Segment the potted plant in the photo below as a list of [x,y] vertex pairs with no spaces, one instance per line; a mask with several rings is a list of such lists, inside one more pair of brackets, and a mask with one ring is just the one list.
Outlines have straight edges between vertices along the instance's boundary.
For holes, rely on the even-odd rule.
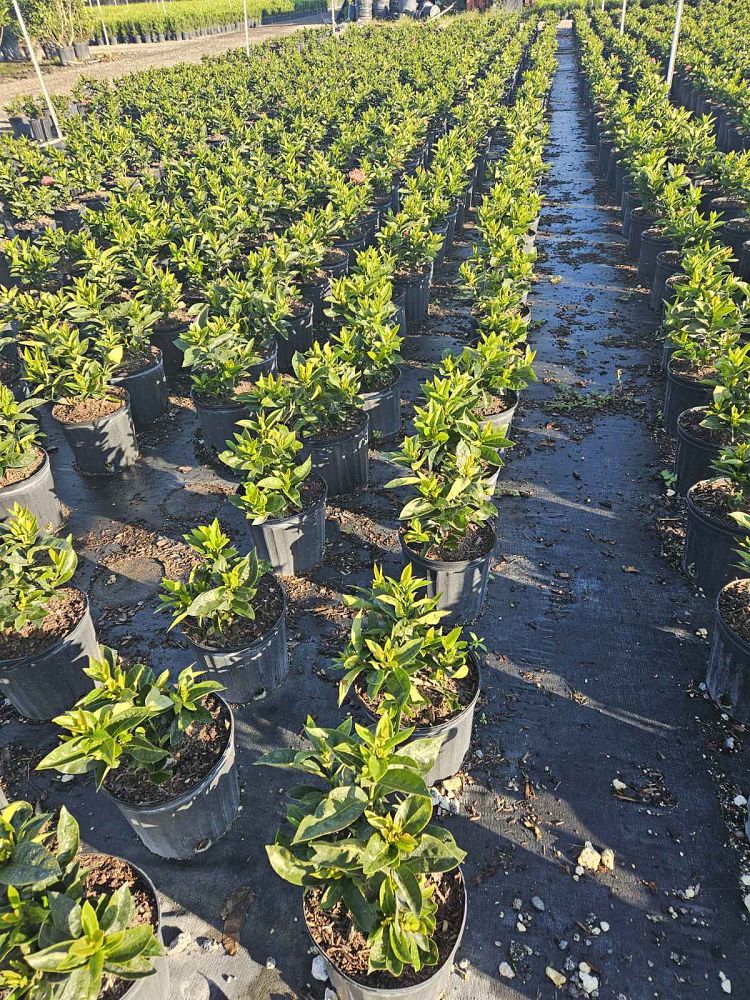
[[241,557],[216,519],[209,525],[199,526],[184,538],[199,560],[193,567],[186,582],[163,579],[161,596],[162,608],[172,613],[171,628],[179,624],[197,659],[208,675],[219,681],[229,702],[243,704],[279,686],[289,673],[285,620],[285,593],[270,571],[272,567],[259,559],[256,549]]
[[204,443],[207,449],[216,454],[223,451],[237,429],[239,422],[249,417],[251,410],[242,400],[241,393],[250,389],[256,378],[264,371],[275,367],[275,346],[257,344],[254,338],[246,339],[237,320],[210,314],[207,306],[199,312],[194,321],[179,337],[177,343],[184,353],[184,365],[191,370],[192,385],[191,396],[199,416]]
[[714,465],[717,476],[694,484],[687,492],[687,530],[682,562],[683,570],[690,575],[709,597],[713,598],[725,584],[737,578],[738,574],[731,555],[743,537],[750,533],[750,443],[743,440],[721,449]]
[[716,599],[714,628],[706,677],[706,687],[712,699],[735,720],[747,724],[750,719],[750,541],[746,536],[739,540],[737,549],[739,578],[726,584],[719,592]]
[[406,564],[398,580],[385,576],[381,568],[375,565],[372,587],[357,588],[354,595],[344,595],[344,604],[357,610],[348,643],[336,662],[344,674],[339,686],[339,705],[352,689],[372,719],[387,712],[404,725],[414,726],[417,737],[441,738],[441,748],[432,769],[424,778],[429,786],[458,772],[470,745],[474,713],[480,690],[480,673],[477,653],[485,647],[475,635],[463,640],[461,626],[446,632],[439,624],[448,614],[438,609],[438,599],[427,595],[428,581],[414,577],[411,564]]
[[712,465],[718,457],[721,448],[747,438],[750,431],[750,344],[742,347],[730,348],[716,359],[716,384],[709,404],[681,411],[677,419],[677,451],[675,461],[676,484],[678,492],[683,496],[694,483],[711,477]]
[[96,351],[113,359],[119,354],[119,359],[110,380],[113,385],[126,390],[132,419],[136,432],[145,429],[158,420],[167,410],[168,400],[165,372],[161,351],[150,343],[150,334],[161,314],[141,298],[108,301],[107,289],[96,283],[80,280],[70,298],[69,314],[79,329]]
[[27,399],[19,402],[8,387],[0,383],[0,520],[7,516],[13,507],[17,504],[26,508],[34,515],[40,525],[50,531],[58,530],[62,522],[62,511],[55,489],[49,457],[40,444],[41,432],[32,412],[41,402],[37,399]]
[[62,806],[55,823],[52,813],[37,814],[30,803],[16,800],[0,809],[0,883],[6,898],[3,908],[4,919],[0,932],[0,991],[11,1000],[23,997],[46,997],[56,1000],[72,997],[88,1000],[113,995],[129,1000],[163,1000],[169,989],[169,973],[163,947],[160,908],[154,886],[143,872],[127,861],[105,854],[81,854],[77,820]]
[[171,270],[159,265],[155,256],[151,256],[142,262],[138,260],[133,261],[132,270],[133,294],[148,305],[157,313],[157,318],[150,332],[151,343],[160,351],[164,367],[168,374],[175,375],[183,366],[183,353],[177,346],[176,341],[179,336],[190,324],[191,318],[182,297],[182,284]]
[[413,194],[404,199],[402,210],[398,213],[387,217],[377,236],[379,248],[393,255],[396,265],[394,285],[404,291],[407,323],[420,323],[426,319],[429,305],[429,293],[433,263],[442,245],[443,238],[430,229],[428,216],[422,197]]
[[98,476],[115,474],[125,470],[138,459],[139,453],[126,389],[112,385],[111,381],[123,356],[123,345],[117,341],[99,357],[92,357],[90,339],[81,336],[79,329],[64,320],[38,329],[23,343],[24,380],[42,396],[53,401],[52,415],[60,424],[80,470],[85,475]]
[[144,845],[159,857],[186,859],[206,850],[227,832],[239,808],[239,788],[236,770],[234,724],[230,708],[217,694],[221,686],[217,681],[199,679],[200,675],[189,666],[172,682],[168,670],[157,676],[146,664],[136,664],[125,670],[115,650],[102,646],[85,671],[96,686],[70,710],[53,719],[63,732],[59,743],[38,765],[39,770],[52,769],[71,776],[93,772],[97,788],[110,796]]
[[232,469],[243,474],[243,483],[229,500],[245,514],[250,542],[263,560],[271,564],[275,572],[287,575],[298,575],[310,569],[322,560],[325,542],[326,482],[312,471],[312,460],[310,456],[302,460],[299,456],[303,446],[296,433],[282,423],[280,414],[259,412],[254,420],[242,421],[242,431],[227,443],[227,450],[220,455],[221,460]]
[[306,785],[290,790],[285,827],[267,849],[270,864],[281,878],[304,889],[303,912],[311,939],[326,961],[332,986],[340,997],[407,999],[421,985],[424,996],[441,997],[449,986],[453,960],[462,935],[466,913],[466,887],[459,866],[465,855],[445,828],[432,822],[432,808],[424,778],[434,762],[439,740],[410,740],[412,729],[395,732],[389,715],[385,714],[373,728],[353,727],[350,717],[335,729],[320,728],[309,718],[305,728],[312,750],[276,750],[260,758],[257,763],[304,773]]
[[309,209],[284,232],[291,254],[291,265],[296,281],[300,296],[313,304],[313,321],[316,325],[322,321],[324,314],[324,300],[329,290],[331,277],[340,277],[348,269],[349,257],[345,250],[330,247],[331,216],[321,209]]
[[325,481],[329,497],[367,487],[368,478],[368,451],[369,423],[367,414],[360,409],[360,383],[357,373],[351,365],[344,362],[339,353],[331,344],[321,345],[316,342],[306,355],[296,354],[293,360],[294,378],[266,376],[259,379],[254,387],[242,397],[254,410],[277,416],[280,421],[297,432],[303,445],[302,454],[311,458],[312,470]]
[[387,487],[412,487],[416,495],[405,504],[398,516],[403,523],[399,536],[404,562],[412,562],[419,576],[429,580],[429,594],[439,598],[438,607],[451,613],[447,621],[471,621],[480,615],[484,601],[491,558],[496,539],[493,520],[497,512],[490,500],[493,488],[488,482],[481,457],[469,443],[461,442],[452,461],[436,469],[412,455],[396,458],[409,466],[410,474],[386,483]]
[[[341,361],[357,371],[361,385],[362,408],[368,415],[371,436],[389,437],[397,433],[401,425],[400,394],[401,373],[398,364],[403,340],[393,319],[396,311],[392,301],[392,283],[380,273],[373,276],[366,270],[358,270],[332,282],[327,313],[335,325],[330,341],[336,348]],[[367,255],[375,251],[362,251]]]
[[21,716],[37,720],[49,720],[56,714],[67,709],[89,689],[90,685],[83,672],[88,657],[96,648],[96,640],[87,597],[78,588],[65,586],[73,576],[77,563],[71,535],[63,539],[42,532],[30,511],[16,504],[0,526],[0,689]]

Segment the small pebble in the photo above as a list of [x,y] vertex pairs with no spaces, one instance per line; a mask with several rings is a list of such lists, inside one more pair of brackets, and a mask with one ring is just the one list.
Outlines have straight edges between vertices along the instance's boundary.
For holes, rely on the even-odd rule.
[[504,962],[500,964],[498,971],[501,976],[506,979],[511,979],[515,978],[515,972],[508,962]]

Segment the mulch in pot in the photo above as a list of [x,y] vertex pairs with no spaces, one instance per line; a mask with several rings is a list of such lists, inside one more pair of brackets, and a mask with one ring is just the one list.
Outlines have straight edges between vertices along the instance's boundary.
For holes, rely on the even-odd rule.
[[105,399],[62,398],[52,407],[52,416],[61,423],[73,424],[88,423],[101,419],[118,411],[125,405],[126,395],[126,390],[120,387],[109,387],[109,394]]
[[0,660],[12,660],[31,655],[47,649],[70,634],[82,618],[86,607],[86,599],[82,592],[74,588],[61,588],[48,600],[46,618],[37,625],[28,624],[19,631],[0,632]]
[[0,489],[10,486],[28,479],[37,471],[40,469],[44,462],[44,454],[41,450],[37,449],[31,462],[23,467],[11,468],[7,469],[4,475],[0,476]]
[[715,382],[718,374],[716,368],[710,365],[696,366],[691,362],[686,359],[673,356],[670,360],[670,370],[672,374],[686,380],[698,383],[708,380]]
[[742,497],[738,498],[732,490],[728,481],[723,479],[715,479],[699,482],[692,487],[690,495],[694,503],[702,513],[725,527],[737,530],[738,525],[735,519],[730,516],[732,512],[740,511],[750,515],[750,505]]
[[477,409],[476,414],[479,419],[506,412],[514,406],[514,401],[508,396],[500,394],[501,395],[493,395],[489,404],[485,408]]
[[229,742],[231,727],[229,711],[225,704],[213,695],[208,695],[204,702],[212,717],[210,722],[199,725],[193,724],[184,735],[183,743],[173,750],[174,772],[170,778],[160,785],[153,783],[144,771],[124,765],[110,772],[104,783],[105,789],[115,798],[129,805],[136,806],[157,805],[192,789],[210,772],[224,752]]
[[270,572],[259,580],[253,604],[255,619],[239,617],[219,635],[198,627],[197,623],[186,619],[179,625],[186,637],[196,644],[215,650],[228,651],[245,649],[256,640],[268,633],[278,622],[283,612],[284,606],[282,588]]
[[683,431],[690,436],[704,443],[721,447],[731,444],[731,433],[727,431],[716,431],[702,426],[701,422],[707,417],[707,407],[697,407],[681,412],[678,417],[678,424]]
[[437,904],[435,939],[440,956],[436,965],[423,967],[418,973],[412,967],[405,967],[401,977],[395,978],[385,970],[367,974],[369,950],[366,937],[354,924],[344,903],[340,901],[329,912],[320,909],[321,889],[312,889],[305,894],[303,902],[305,916],[313,939],[333,964],[342,972],[357,982],[375,989],[401,989],[419,984],[432,977],[448,958],[461,931],[465,896],[463,881],[458,871],[432,876]]
[[[483,557],[491,551],[495,543],[495,535],[490,524],[485,522],[480,525],[473,525],[460,540],[457,546],[453,548],[437,545],[432,546],[423,557],[433,560],[452,562],[466,561]],[[418,549],[413,545],[406,543],[409,549],[416,554],[421,555]]]
[[398,380],[400,372],[397,367],[391,367],[373,373],[363,379],[361,392],[368,393],[382,391],[395,385]]
[[309,433],[303,435],[303,441],[310,442],[323,442],[329,439],[339,437],[356,431],[362,428],[364,421],[363,412],[358,408],[353,408],[340,415],[336,422],[330,424],[320,423]]
[[[125,884],[132,894],[134,910],[129,927],[148,925],[156,932],[158,924],[158,907],[150,888],[135,868],[122,859],[109,855],[101,854],[81,855],[80,861],[85,873],[83,878],[84,898],[95,906],[101,896],[110,895]],[[105,976],[103,987],[96,1000],[119,1000],[134,983],[117,977]]]
[[159,349],[155,347],[148,347],[143,351],[133,352],[125,355],[122,360],[115,373],[115,377],[126,377],[143,371],[152,367],[159,361],[160,355]]
[[[402,713],[402,719],[405,725],[421,727],[441,725],[458,715],[470,704],[477,692],[479,685],[479,672],[471,656],[467,661],[469,672],[465,677],[458,679],[446,679],[444,683],[449,694],[459,701],[460,705],[458,709],[452,708],[449,700],[441,692],[431,688],[425,688],[420,691],[430,701],[428,705],[419,707],[405,708]],[[354,686],[363,704],[376,716],[383,702],[383,698],[369,699],[364,678],[361,674]]]
[[746,643],[750,644],[750,579],[744,578],[729,584],[720,592],[718,602],[719,611],[722,617],[731,630]]

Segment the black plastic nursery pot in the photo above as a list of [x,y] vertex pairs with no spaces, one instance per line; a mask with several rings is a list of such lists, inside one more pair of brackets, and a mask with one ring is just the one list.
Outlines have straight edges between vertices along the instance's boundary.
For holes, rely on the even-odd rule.
[[664,427],[672,435],[677,435],[677,422],[679,414],[686,410],[709,403],[713,392],[713,386],[675,373],[675,358],[670,358],[667,368],[667,377],[663,413]]
[[706,678],[706,686],[710,697],[730,714],[732,718],[744,724],[750,723],[750,644],[729,623],[721,608],[727,611],[734,601],[744,604],[750,603],[750,597],[742,595],[748,586],[747,578],[728,583],[717,595],[714,628]]
[[311,301],[301,301],[295,314],[287,318],[287,337],[277,336],[276,340],[277,360],[277,370],[283,373],[292,373],[292,360],[296,352],[303,353],[312,347],[314,341],[313,320],[314,307]]
[[200,401],[191,390],[191,397],[199,417],[204,445],[206,449],[216,454],[220,453],[226,449],[228,441],[232,441],[234,437],[241,429],[238,425],[239,421],[249,419],[251,415],[250,407],[241,403],[208,403]]
[[432,266],[427,264],[424,268],[407,275],[398,276],[394,282],[394,287],[399,291],[403,291],[405,313],[407,324],[424,322],[427,318],[430,294],[430,285],[432,274]]
[[735,198],[720,196],[711,198],[708,207],[710,212],[716,213],[722,221],[726,223],[735,218],[740,218],[746,215],[746,208],[744,202]]
[[750,534],[735,523],[717,517],[701,505],[700,499],[702,494],[713,486],[727,482],[720,477],[695,483],[686,493],[687,513],[687,532],[683,553],[682,568],[704,592],[708,597],[714,597],[723,586],[739,577],[741,572],[737,566],[736,550],[739,542]]
[[37,721],[48,721],[71,708],[93,685],[83,670],[88,666],[90,657],[98,655],[98,646],[88,600],[83,594],[85,603],[81,618],[67,635],[44,648],[25,656],[9,660],[0,660],[0,691],[22,717]]
[[61,45],[57,47],[57,55],[61,66],[68,66],[75,62],[77,57],[74,46],[72,45]]
[[[623,191],[622,200],[622,213],[623,217],[622,228],[622,233],[626,238],[630,238],[631,228],[631,220],[633,211],[640,206],[640,197],[636,192],[625,187]],[[639,241],[635,252],[639,252]],[[640,231],[638,239],[640,240]]]
[[238,813],[240,798],[236,764],[234,719],[230,708],[218,695],[212,695],[222,703],[228,715],[230,725],[228,742],[224,751],[211,770],[196,785],[184,792],[165,801],[153,804],[137,805],[123,801],[105,789],[103,791],[117,806],[145,847],[158,857],[186,860],[208,849],[228,831]]
[[304,438],[301,456],[303,460],[309,455],[312,461],[312,469],[325,481],[329,496],[335,496],[366,488],[368,483],[369,465],[369,419],[367,413],[359,411],[359,420],[353,430],[348,430],[340,434],[320,438],[310,437]]
[[645,287],[651,287],[655,279],[658,255],[675,247],[673,243],[658,227],[651,227],[641,232],[637,276],[639,284]]
[[393,379],[390,385],[382,389],[374,391],[361,393],[363,411],[367,413],[369,420],[369,435],[371,440],[375,437],[391,437],[400,431],[401,423],[400,388],[401,384],[401,370],[395,367],[392,373]]
[[183,370],[184,352],[177,346],[175,342],[185,328],[185,324],[179,321],[170,324],[166,322],[164,326],[155,328],[150,335],[151,344],[160,350],[164,368],[167,374],[172,377],[177,375]]
[[322,560],[325,543],[325,529],[327,488],[324,479],[312,473],[310,479],[320,482],[320,497],[300,511],[280,518],[269,518],[261,524],[253,524],[248,520],[246,526],[251,546],[256,549],[258,557],[270,563],[276,573],[283,575],[298,575],[312,568]]
[[326,275],[330,279],[340,278],[347,274],[349,268],[350,256],[347,250],[341,247],[335,247],[328,251],[321,264],[321,269]]
[[[433,766],[424,778],[429,787],[458,773],[469,750],[476,706],[481,692],[481,670],[474,654],[469,654],[477,683],[476,690],[471,699],[455,716],[441,723],[430,726],[416,726],[412,739],[431,738],[443,738],[440,750]],[[363,701],[359,693],[355,691],[358,699],[364,710],[373,722],[378,718]]]
[[399,987],[397,978],[393,980],[395,985],[387,987],[374,987],[355,980],[340,970],[323,950],[314,937],[303,905],[306,926],[313,944],[326,962],[329,978],[338,1000],[441,1000],[449,990],[455,957],[461,942],[465,927],[468,912],[466,882],[460,867],[459,869],[460,883],[463,890],[463,912],[456,940],[443,961],[428,972],[427,978],[414,985]]
[[713,463],[719,455],[721,444],[710,441],[696,434],[694,430],[696,424],[705,417],[706,407],[694,407],[679,414],[677,422],[677,447],[675,463],[675,471],[677,478],[677,491],[684,496],[692,485],[713,475]]
[[663,303],[667,300],[668,289],[667,282],[670,277],[681,274],[682,255],[679,251],[667,249],[657,253],[650,300],[650,307],[658,312],[662,307]]
[[[153,970],[151,974],[126,984],[123,992],[118,992],[119,1000],[168,1000],[170,989],[169,961],[166,954],[150,959]],[[119,862],[127,866],[147,890],[153,903],[157,918],[151,926],[166,953],[167,944],[164,938],[161,907],[154,884],[145,872],[129,860],[111,854],[83,852],[78,856],[83,870],[97,862]],[[130,876],[123,883],[130,884]]]
[[407,326],[405,302],[406,293],[403,288],[397,288],[394,284],[392,295],[392,302],[396,309],[392,322],[398,326],[400,335],[405,336],[407,332]]
[[67,421],[56,413],[60,404],[56,404],[52,410],[52,415],[61,425],[66,439],[73,453],[80,472],[88,476],[107,476],[119,473],[133,465],[140,457],[127,392],[121,387],[115,390],[123,394],[123,404],[112,413],[94,420],[74,423]]
[[168,393],[165,370],[161,352],[158,348],[152,348],[153,360],[151,364],[138,371],[113,378],[112,384],[121,386],[127,390],[129,396],[131,414],[136,431],[143,430],[155,422],[168,410]]
[[452,625],[474,621],[481,615],[486,593],[490,563],[496,539],[495,529],[490,526],[492,534],[492,543],[485,554],[468,560],[449,560],[433,559],[421,555],[404,542],[403,532],[399,533],[403,563],[412,565],[415,575],[428,581],[427,594],[432,597],[438,597],[438,608],[449,612],[443,623]]
[[39,526],[54,532],[62,525],[63,519],[60,501],[56,493],[51,466],[47,453],[42,450],[42,463],[28,478],[0,488],[0,521],[5,519],[15,503],[28,508],[36,518]]
[[282,603],[281,615],[269,630],[246,646],[239,648],[223,648],[196,642],[189,635],[185,636],[194,653],[200,669],[205,670],[208,676],[222,684],[224,697],[232,704],[245,704],[265,693],[270,693],[282,683],[288,674],[289,667],[285,618],[286,612],[286,600],[283,588],[275,579],[271,579],[271,585],[279,591]]
[[657,220],[657,216],[653,213],[640,206],[631,209],[629,220],[628,243],[628,253],[633,258],[639,258],[641,246],[641,237],[644,232],[652,227]]
[[330,291],[330,276],[326,273],[321,272],[317,278],[313,281],[299,284],[299,292],[301,296],[312,304],[313,310],[313,323],[320,323],[324,318],[325,299]]
[[741,257],[739,262],[738,273],[739,277],[746,281],[750,281],[750,239],[743,244]]
[[732,266],[736,273],[741,277],[743,248],[750,238],[750,219],[746,215],[726,221],[720,232],[720,236],[723,242],[732,249],[735,260]]

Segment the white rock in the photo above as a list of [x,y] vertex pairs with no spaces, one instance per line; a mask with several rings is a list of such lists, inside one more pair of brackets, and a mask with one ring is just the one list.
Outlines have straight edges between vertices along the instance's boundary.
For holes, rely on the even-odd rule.
[[320,982],[324,982],[328,980],[328,968],[325,959],[320,955],[316,955],[312,962],[311,971],[313,978]]
[[746,886],[750,886],[750,874],[743,874],[741,877],[741,883]]
[[513,969],[509,963],[505,962],[500,964],[498,971],[501,976],[506,979],[511,979],[515,978],[515,973]]
[[266,960],[265,965],[266,969],[271,970],[275,969],[277,965],[275,958],[269,956]]
[[564,975],[552,967],[548,966],[545,971],[547,976],[557,988],[561,988],[566,985],[567,980]]
[[599,981],[597,977],[589,973],[579,972],[579,976],[582,988],[588,996],[598,990],[599,985]]
[[167,951],[171,954],[175,954],[184,952],[188,950],[192,944],[192,938],[186,931],[180,931],[178,934],[168,947]]
[[719,973],[719,977],[721,984],[722,991],[730,995],[732,991],[731,981],[721,970]]
[[589,964],[584,961],[581,961],[578,966],[579,972],[586,974],[590,974],[591,970]]
[[612,786],[615,790],[619,791],[623,791],[627,789],[627,784],[619,779],[615,778],[612,782]]
[[605,921],[601,921],[600,924],[601,931],[604,933],[608,933],[610,929],[610,927],[609,923]]
[[607,871],[614,871],[615,865],[615,856],[612,849],[606,848],[601,855],[601,861]]
[[586,841],[583,848],[578,857],[578,865],[585,869],[597,871],[602,860],[601,854],[593,846],[590,841]]
[[542,899],[537,896],[533,896],[531,902],[533,907],[541,912],[545,910],[545,905]]
[[739,794],[734,797],[733,802],[735,806],[741,807],[745,807],[748,803],[748,799],[743,795]]
[[517,931],[520,933],[525,933],[527,928],[526,927],[521,921],[518,921],[516,927]]
[[324,995],[324,1000],[338,1000],[338,996],[334,989],[329,988],[331,987],[326,987]]

